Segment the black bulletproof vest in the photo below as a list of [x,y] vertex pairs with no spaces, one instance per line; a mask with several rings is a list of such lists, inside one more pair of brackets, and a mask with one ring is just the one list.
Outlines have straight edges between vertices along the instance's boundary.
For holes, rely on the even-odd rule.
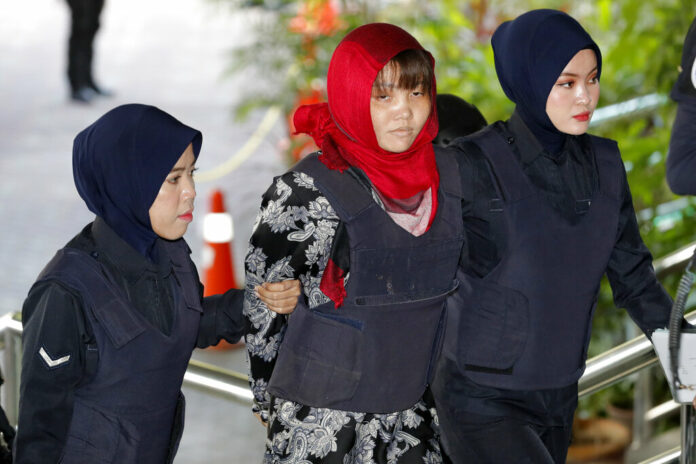
[[436,157],[440,176],[437,213],[431,228],[418,238],[397,225],[373,199],[370,193],[349,174],[327,169],[314,154],[306,158],[292,170],[310,175],[346,226],[350,243],[350,273],[343,305],[336,309],[331,301],[312,308],[300,303],[290,317],[268,390],[275,396],[310,406],[360,412],[383,413],[404,410],[418,402],[430,380],[435,359],[439,352],[445,299],[456,288],[455,273],[462,243],[461,192],[456,163],[451,154],[442,153]]
[[607,267],[616,238],[620,208],[623,169],[619,151],[613,140],[589,136],[598,172],[599,186],[589,204],[589,211],[573,226],[556,212],[540,190],[531,183],[505,137],[496,126],[490,126],[471,138],[486,156],[497,184],[499,199],[490,200],[490,212],[501,215],[508,239],[499,264],[481,280],[458,272],[462,285],[449,302],[445,355],[456,362],[465,375],[480,384],[514,390],[546,389],[567,386],[578,380],[584,369],[590,335],[592,315],[595,307],[601,278]]
[[197,282],[194,276],[186,245],[182,241],[164,244],[174,264],[174,272],[179,285],[174,291],[175,311],[171,333],[167,336],[152,326],[129,302],[123,291],[100,263],[83,251],[67,247],[60,250],[42,272],[37,282],[56,280],[77,292],[83,301],[85,316],[93,330],[97,346],[88,346],[87,358],[98,355],[97,367],[92,378],[76,389],[72,420],[61,463],[70,464],[121,463],[154,464],[171,462],[178,446],[182,427],[173,434],[173,423],[183,423],[183,396],[180,391],[184,374],[195,343],[202,310]]

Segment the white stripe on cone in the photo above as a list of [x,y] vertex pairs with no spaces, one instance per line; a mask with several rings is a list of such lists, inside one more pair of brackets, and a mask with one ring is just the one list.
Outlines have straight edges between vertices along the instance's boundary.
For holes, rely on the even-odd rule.
[[206,242],[211,243],[223,243],[232,242],[234,234],[232,216],[228,213],[209,213],[205,215],[203,222],[203,237]]

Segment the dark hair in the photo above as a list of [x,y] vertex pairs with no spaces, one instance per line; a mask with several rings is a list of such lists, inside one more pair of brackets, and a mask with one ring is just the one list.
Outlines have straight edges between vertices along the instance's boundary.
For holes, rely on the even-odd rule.
[[422,85],[424,93],[430,97],[432,92],[433,72],[430,57],[424,50],[416,49],[410,49],[402,51],[398,54],[387,63],[378,74],[375,80],[375,84],[379,86],[383,82],[382,78],[387,74],[399,70],[398,87],[404,89],[415,89]]
[[436,98],[436,103],[439,126],[439,130],[438,134],[433,141],[433,145],[447,146],[455,139],[459,137],[471,134],[485,127],[488,123],[476,106],[457,96],[450,94],[438,94]]

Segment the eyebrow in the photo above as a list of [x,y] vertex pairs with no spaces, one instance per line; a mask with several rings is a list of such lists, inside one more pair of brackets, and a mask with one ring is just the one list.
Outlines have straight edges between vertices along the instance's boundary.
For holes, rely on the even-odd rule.
[[[579,75],[575,73],[566,72],[562,72],[560,76],[579,77]],[[598,67],[596,66],[587,74],[589,75],[596,71],[597,71]]]
[[[184,167],[175,167],[171,169],[170,173],[180,172],[185,170],[188,168]],[[191,168],[195,168],[195,164],[191,166]]]
[[394,88],[398,86],[392,82],[376,81],[374,81],[373,86],[373,88],[381,88],[379,89],[386,88]]

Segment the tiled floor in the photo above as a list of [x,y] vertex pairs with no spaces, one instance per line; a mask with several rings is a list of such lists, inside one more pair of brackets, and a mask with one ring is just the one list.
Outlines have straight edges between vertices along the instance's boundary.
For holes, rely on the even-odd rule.
[[[203,0],[108,0],[102,16],[102,27],[96,41],[96,76],[101,84],[117,92],[114,98],[100,100],[89,106],[69,104],[64,73],[69,16],[65,2],[57,0],[24,0],[20,2],[0,2],[0,216],[3,222],[0,244],[0,314],[18,310],[32,282],[51,255],[92,219],[73,187],[71,165],[71,144],[75,134],[113,106],[133,101],[158,105],[204,133],[203,151],[198,163],[201,171],[207,171],[233,156],[254,130],[264,114],[255,112],[245,124],[234,123],[230,115],[231,105],[242,92],[256,81],[249,76],[222,78],[231,47],[250,38],[248,28],[254,13],[234,13],[226,2]],[[187,426],[176,463],[182,464],[259,463],[264,439],[263,430],[246,407],[188,390]],[[240,276],[244,251],[261,195],[275,175],[285,170],[275,145],[285,136],[285,128],[278,122],[256,152],[236,170],[215,181],[198,184],[197,217],[186,236],[200,269],[202,244],[201,229],[202,215],[208,208],[208,196],[211,188],[222,188],[235,222],[235,263]],[[228,353],[207,352],[194,355],[244,371],[243,352]]]

